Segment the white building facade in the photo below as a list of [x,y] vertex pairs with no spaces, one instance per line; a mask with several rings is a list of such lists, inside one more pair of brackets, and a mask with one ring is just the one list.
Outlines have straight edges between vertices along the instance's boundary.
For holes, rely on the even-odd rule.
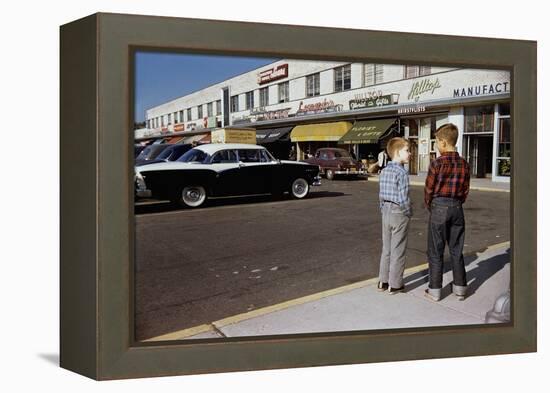
[[252,127],[257,130],[258,143],[273,147],[274,155],[285,158],[291,146],[295,146],[299,158],[319,147],[340,146],[348,149],[364,160],[374,159],[391,136],[402,135],[410,140],[413,156],[409,169],[412,174],[426,172],[430,161],[436,157],[434,132],[438,126],[448,122],[456,123],[460,132],[457,149],[471,164],[473,177],[491,177],[496,181],[509,181],[510,169],[510,75],[508,71],[318,61],[283,59],[147,110],[146,115],[147,128],[161,134],[189,135],[229,126]]

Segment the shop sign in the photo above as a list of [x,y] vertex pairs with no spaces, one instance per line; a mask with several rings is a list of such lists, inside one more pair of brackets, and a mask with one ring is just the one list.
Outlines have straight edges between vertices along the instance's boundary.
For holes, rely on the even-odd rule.
[[406,106],[398,109],[398,114],[420,113],[426,111],[426,107],[422,105],[415,105],[411,106]]
[[483,85],[472,86],[465,88],[454,89],[454,98],[464,97],[485,95],[489,95],[497,93],[505,93],[509,91],[509,82],[500,82],[495,84]]
[[311,104],[304,105],[303,101],[301,101],[297,112],[296,111],[296,116],[300,116],[304,115],[334,112],[340,112],[343,108],[343,104],[336,104],[331,100],[324,99],[323,101]]
[[290,116],[290,112],[291,108],[286,108],[272,111],[268,111],[262,110],[259,108],[251,111],[250,115],[237,118],[234,117],[233,124],[246,123],[254,122],[259,121],[279,119],[287,118]]
[[255,129],[222,129],[218,130],[211,131],[211,143],[239,143],[256,144],[256,133]]
[[258,84],[261,85],[277,80],[282,79],[288,77],[288,64],[283,64],[276,67],[263,71],[258,74]]
[[175,133],[177,131],[183,131],[184,129],[184,124],[180,123],[182,124],[178,124],[174,125],[174,129]]
[[349,101],[349,106],[350,110],[366,108],[378,107],[388,105],[397,104],[398,102],[399,94],[390,94],[388,95],[380,96],[376,98],[369,98],[371,99],[364,98],[360,98],[356,97],[356,98]]
[[418,81],[414,82],[410,91],[408,95],[408,100],[413,100],[417,101],[422,94],[430,92],[433,96],[435,90],[441,87],[439,79],[432,80],[428,78]]
[[190,131],[199,129],[203,129],[204,127],[204,125],[202,124],[198,124],[194,122],[192,123],[187,123],[186,128],[187,131]]

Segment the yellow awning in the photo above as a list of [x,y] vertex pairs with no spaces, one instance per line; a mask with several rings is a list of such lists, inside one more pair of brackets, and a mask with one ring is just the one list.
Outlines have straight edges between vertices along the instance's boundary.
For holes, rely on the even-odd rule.
[[343,121],[341,122],[325,123],[302,125],[297,126],[291,131],[290,137],[292,142],[317,141],[337,141],[351,129],[353,123]]

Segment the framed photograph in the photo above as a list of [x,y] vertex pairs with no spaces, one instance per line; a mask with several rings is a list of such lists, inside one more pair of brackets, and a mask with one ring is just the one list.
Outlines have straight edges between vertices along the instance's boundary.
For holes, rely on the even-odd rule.
[[527,352],[536,351],[536,126],[536,42],[114,14],[96,14],[61,27],[61,366],[97,380]]

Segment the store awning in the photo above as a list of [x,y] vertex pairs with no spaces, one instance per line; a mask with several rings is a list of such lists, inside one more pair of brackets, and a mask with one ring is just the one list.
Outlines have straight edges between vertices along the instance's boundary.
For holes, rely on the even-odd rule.
[[203,143],[209,143],[210,141],[210,134],[196,134],[198,135],[194,135],[187,137],[186,137],[179,143],[189,144],[194,143],[192,142]]
[[290,126],[288,127],[283,127],[267,129],[259,130],[256,131],[256,139],[258,144],[269,143],[277,141],[281,141],[288,140],[288,135],[294,127]]
[[167,140],[167,143],[170,144],[175,144],[177,143],[185,137],[181,136],[174,136]]
[[290,137],[292,142],[317,141],[337,141],[351,129],[352,125],[350,122],[340,121],[342,122],[325,123],[302,125],[297,126],[291,131]]
[[379,140],[395,122],[396,118],[392,118],[388,119],[383,119],[363,121],[357,121],[353,126],[338,142],[340,144],[361,144],[378,143]]

